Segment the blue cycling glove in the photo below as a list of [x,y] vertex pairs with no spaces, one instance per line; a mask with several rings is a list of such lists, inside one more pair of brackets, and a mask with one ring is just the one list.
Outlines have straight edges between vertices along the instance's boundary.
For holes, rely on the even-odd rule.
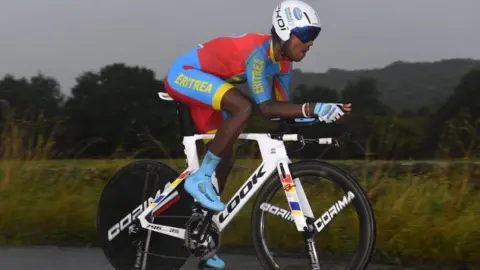
[[332,103],[317,103],[314,109],[314,113],[318,116],[319,120],[329,123],[333,122],[337,120],[342,116],[344,115],[344,112],[342,108],[342,104]]

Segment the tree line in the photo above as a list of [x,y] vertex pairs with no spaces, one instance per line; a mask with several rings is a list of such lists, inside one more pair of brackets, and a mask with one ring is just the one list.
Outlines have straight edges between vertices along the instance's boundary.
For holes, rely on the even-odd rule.
[[[42,149],[38,144],[51,144],[49,158],[93,158],[126,157],[149,158],[183,157],[183,148],[175,103],[161,100],[157,93],[164,91],[164,82],[155,78],[155,72],[145,67],[127,65],[123,63],[115,63],[102,67],[97,71],[84,72],[78,76],[69,96],[62,94],[58,81],[50,76],[38,74],[29,78],[7,74],[0,81],[0,98],[3,102],[2,117],[2,152],[6,151],[11,143],[7,138],[21,140],[31,148]],[[353,111],[338,124],[323,124],[299,132],[321,136],[340,136],[348,132],[350,137],[341,137],[339,148],[327,148],[323,146],[313,146],[291,155],[297,157],[341,159],[426,159],[442,157],[472,157],[479,154],[480,130],[480,69],[472,69],[464,74],[459,84],[453,88],[438,108],[431,108],[425,105],[417,109],[395,109],[382,102],[380,85],[373,77],[364,76],[350,80],[340,89],[324,86],[320,80],[317,85],[297,84],[292,91],[292,101],[297,102],[335,102],[352,103]],[[262,116],[256,111],[245,132],[263,132],[276,129],[276,124]],[[254,142],[237,142],[237,155],[259,155]],[[14,127],[22,129],[23,135],[12,136]],[[287,147],[294,150],[299,146],[293,143]],[[246,91],[245,85],[241,90]]]
[[362,77],[367,77],[375,79],[381,94],[381,100],[386,104],[396,110],[409,109],[415,111],[426,105],[435,111],[451,93],[454,88],[459,84],[461,77],[471,70],[480,68],[480,60],[464,58],[456,58],[454,59],[443,59],[438,61],[424,62],[409,62],[397,61],[383,67],[366,69],[346,70],[331,68],[321,73],[315,73],[298,71],[294,71],[294,75],[292,80],[292,84],[295,88],[301,83],[311,86],[318,84],[335,89],[343,89],[346,85],[348,81],[354,81]]

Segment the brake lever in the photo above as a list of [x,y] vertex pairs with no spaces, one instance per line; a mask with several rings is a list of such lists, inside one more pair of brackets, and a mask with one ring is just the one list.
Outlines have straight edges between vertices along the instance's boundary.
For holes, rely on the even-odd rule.
[[344,132],[341,136],[332,140],[333,144],[330,145],[326,147],[326,149],[318,156],[320,159],[330,150],[334,147],[338,148],[340,147],[339,140],[341,139],[350,138],[351,133],[347,132]]
[[345,140],[345,141],[350,139],[351,135],[351,133],[349,132],[344,132],[341,136],[333,140],[334,142],[334,146],[336,147],[340,147],[339,140]]
[[303,150],[305,146],[306,145],[305,140],[302,135],[299,134],[298,137],[297,141],[301,143],[301,147],[295,150],[292,151],[294,152],[299,152]]

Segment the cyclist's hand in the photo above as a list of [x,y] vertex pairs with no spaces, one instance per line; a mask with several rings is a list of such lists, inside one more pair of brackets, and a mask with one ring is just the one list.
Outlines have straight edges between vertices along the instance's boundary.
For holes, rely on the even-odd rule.
[[346,111],[350,111],[350,104],[346,104],[349,106],[344,107],[346,106],[342,104],[332,103],[318,103],[315,105],[314,112],[317,116],[318,115],[319,120],[323,121],[327,123],[331,123],[337,120],[342,116],[344,115],[344,108],[346,108]]
[[346,112],[351,112],[352,108],[351,110],[351,103],[347,104],[343,104],[343,110]]

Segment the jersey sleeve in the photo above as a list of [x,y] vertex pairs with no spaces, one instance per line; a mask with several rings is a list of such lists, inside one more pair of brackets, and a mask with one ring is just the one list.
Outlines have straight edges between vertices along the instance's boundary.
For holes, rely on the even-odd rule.
[[292,64],[290,63],[285,63],[287,64],[282,64],[281,70],[279,74],[272,79],[273,85],[273,92],[275,95],[275,100],[277,101],[284,102],[288,102],[290,98],[290,84],[292,76]]
[[268,100],[272,99],[272,92],[265,72],[267,59],[266,53],[262,49],[256,48],[249,57],[246,62],[246,69],[248,84],[254,101],[258,104]]

